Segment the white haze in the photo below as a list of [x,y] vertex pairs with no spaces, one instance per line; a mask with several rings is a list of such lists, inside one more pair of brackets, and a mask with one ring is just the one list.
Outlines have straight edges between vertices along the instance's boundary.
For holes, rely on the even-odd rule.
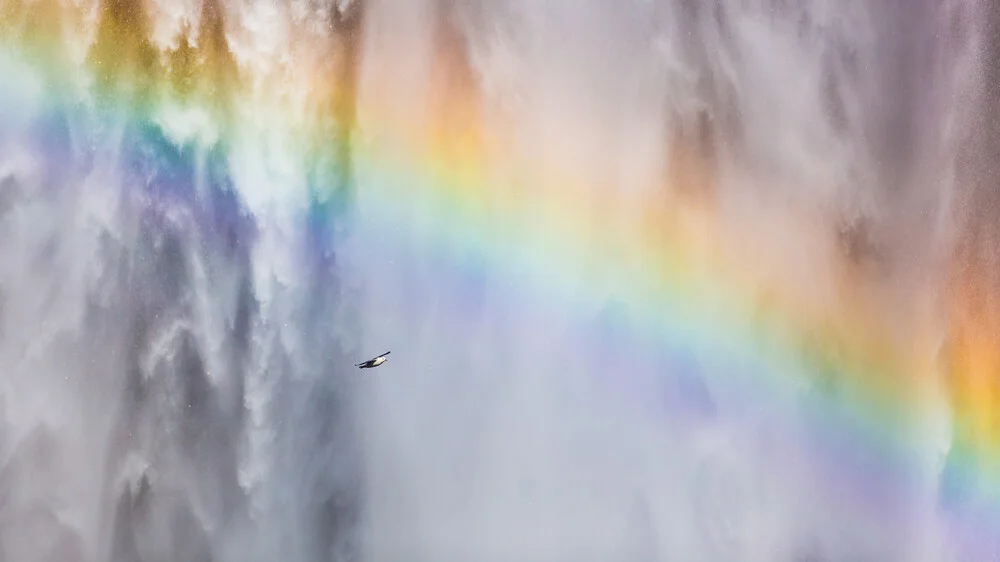
[[[621,351],[611,360],[587,347],[572,318],[544,301],[512,303],[504,280],[485,279],[473,306],[451,294],[450,274],[437,270],[438,251],[405,232],[381,232],[378,155],[389,154],[390,122],[419,123],[427,105],[436,9],[431,0],[371,1],[366,5],[358,94],[358,141],[373,158],[358,160],[351,209],[341,218],[332,271],[318,267],[301,213],[307,206],[307,180],[296,128],[309,121],[307,68],[330,57],[326,28],[316,23],[333,5],[244,1],[225,4],[229,43],[250,84],[235,144],[227,156],[244,223],[229,226],[239,249],[230,252],[224,227],[206,228],[207,209],[233,204],[220,195],[171,199],[145,195],[123,159],[128,130],[105,131],[93,145],[75,138],[88,123],[68,122],[71,162],[51,159],[27,130],[40,115],[27,76],[0,92],[19,95],[18,112],[0,110],[0,561],[168,561],[362,560],[381,561],[928,561],[956,560],[935,509],[940,448],[948,446],[946,416],[935,410],[915,435],[928,458],[917,481],[870,514],[806,459],[811,432],[798,429],[798,397],[775,397],[782,411],[771,413],[724,387],[706,387],[715,413],[683,427],[628,385],[659,389],[655,360]],[[483,123],[514,137],[518,158],[569,171],[582,190],[615,189],[618,204],[606,217],[608,233],[627,230],[637,196],[662,187],[671,139],[711,116],[717,199],[727,235],[753,249],[759,284],[790,283],[815,300],[837,306],[834,261],[837,233],[863,218],[882,248],[883,264],[864,284],[904,339],[940,329],[933,300],[949,243],[956,149],[978,114],[970,93],[980,86],[979,4],[940,0],[622,0],[482,1],[450,6],[484,97]],[[199,3],[157,0],[150,6],[156,42],[169,44],[184,14],[198,14]],[[493,178],[521,177],[529,190],[538,169],[497,155]],[[361,376],[352,364],[391,348],[389,364]],[[199,129],[197,114],[183,125],[164,107],[165,128],[179,135]],[[287,122],[253,109],[298,103]],[[66,30],[76,55],[86,33]],[[595,316],[617,298],[611,293],[590,312]],[[430,220],[412,209],[407,225]],[[619,371],[632,383],[606,384]],[[948,33],[954,19],[969,31]]]

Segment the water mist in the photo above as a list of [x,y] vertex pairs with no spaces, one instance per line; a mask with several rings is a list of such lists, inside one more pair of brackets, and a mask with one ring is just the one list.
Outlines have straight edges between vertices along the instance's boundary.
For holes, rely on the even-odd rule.
[[[992,199],[998,14],[989,1],[763,0],[493,1],[0,0],[0,392],[0,561],[472,560],[905,561],[990,560],[989,539],[951,516],[976,502],[944,502],[953,443],[980,442],[992,418],[955,421],[965,388],[976,388],[994,356],[973,354],[974,343],[993,341]],[[738,261],[740,282],[730,297],[768,314],[811,318],[780,336],[803,354],[800,376],[771,393],[740,360],[700,348],[672,354],[616,322],[633,296],[614,272],[645,267],[639,225],[652,200],[688,253],[688,273],[712,280]],[[876,486],[830,469],[837,457],[857,454],[849,439],[814,421],[814,397],[841,392],[837,352],[873,338],[907,352],[906,387],[919,396],[904,435],[907,473]],[[451,254],[436,241],[528,244],[569,206],[602,243],[573,251],[614,267],[592,269],[587,278],[520,285],[518,268],[486,251]],[[457,190],[476,190],[483,219],[471,227],[402,194],[433,192],[420,160],[439,166]],[[392,349],[387,365],[360,373],[353,364]],[[808,359],[819,341],[830,348],[827,367]],[[516,202],[532,202],[515,220],[503,211]]]

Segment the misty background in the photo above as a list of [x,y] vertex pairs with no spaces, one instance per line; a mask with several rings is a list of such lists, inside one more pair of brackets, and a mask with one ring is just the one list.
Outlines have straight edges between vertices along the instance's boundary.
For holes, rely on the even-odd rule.
[[[0,0],[0,463],[0,561],[680,560],[789,562],[993,560],[998,551],[973,494],[946,488],[954,443],[976,439],[992,419],[956,424],[955,385],[992,389],[980,370],[955,367],[969,341],[992,343],[1000,338],[997,169],[1000,99],[1000,4],[986,0],[494,0],[291,0]],[[639,206],[654,196],[693,239],[705,238],[701,273],[711,278],[725,251],[740,257],[740,298],[795,310],[801,303],[823,322],[790,335],[801,345],[868,337],[851,331],[853,317],[921,365],[902,383],[924,397],[908,437],[916,458],[907,476],[886,475],[872,487],[827,468],[853,446],[832,450],[809,418],[809,393],[836,392],[837,369],[803,368],[801,387],[767,400],[716,384],[719,372],[751,367],[697,350],[680,359],[591,327],[625,299],[610,282],[603,298],[571,311],[542,294],[517,295],[500,276],[459,277],[425,233],[438,218],[394,197],[422,178],[388,169],[414,138],[435,143],[435,157],[458,167],[499,206],[512,198],[553,202],[548,173],[573,186],[621,264],[647,257],[633,246]],[[533,225],[496,219],[482,229],[499,239]],[[352,365],[391,348],[390,363],[363,376]],[[680,370],[689,375],[682,389],[663,381]],[[995,350],[980,357],[986,366],[1000,364]],[[441,226],[457,240],[462,226]]]

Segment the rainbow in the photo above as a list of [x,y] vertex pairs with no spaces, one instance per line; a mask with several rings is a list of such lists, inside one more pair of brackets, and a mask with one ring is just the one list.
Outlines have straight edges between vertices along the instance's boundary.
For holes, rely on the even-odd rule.
[[[166,154],[177,156],[199,141],[221,154],[239,144],[243,123],[288,131],[293,153],[311,173],[304,190],[310,203],[296,212],[324,237],[343,225],[365,232],[388,252],[410,239],[436,249],[435,264],[459,280],[488,278],[511,288],[512,298],[538,299],[578,315],[579,322],[601,335],[610,326],[632,343],[657,352],[668,366],[699,356],[701,375],[720,385],[732,385],[765,407],[781,407],[774,397],[793,394],[822,442],[814,452],[832,467],[829,474],[871,501],[911,463],[921,440],[914,425],[926,405],[927,384],[940,370],[929,338],[892,339],[868,302],[850,291],[836,306],[816,302],[787,284],[770,287],[764,299],[753,273],[753,248],[740,247],[725,230],[709,196],[682,196],[670,183],[634,196],[627,206],[628,224],[615,220],[615,198],[582,182],[577,174],[546,161],[529,163],[525,179],[498,179],[490,164],[517,159],[515,142],[476,125],[474,87],[458,79],[459,86],[434,90],[440,113],[450,116],[427,123],[401,123],[391,110],[374,110],[366,129],[400,132],[391,148],[356,135],[350,157],[357,167],[372,171],[362,189],[384,212],[363,220],[351,215],[351,187],[340,179],[346,130],[354,127],[334,68],[315,65],[290,78],[312,84],[308,100],[255,97],[226,41],[218,3],[208,1],[202,13],[197,47],[183,37],[166,53],[151,44],[139,1],[108,0],[101,10],[91,46],[73,56],[60,29],[79,24],[82,14],[70,14],[54,0],[0,0],[0,133],[33,127],[18,116],[36,114],[88,122],[95,136],[108,135],[117,124],[137,128]],[[942,489],[942,511],[958,524],[959,533],[974,533],[985,553],[1000,548],[1000,539],[986,537],[998,520],[1000,441],[993,432],[977,430],[955,436]],[[74,150],[49,138],[43,126],[37,144],[52,162],[73,162]],[[454,85],[457,64],[444,55],[431,80]],[[167,126],[170,116],[185,115],[192,129],[214,131],[199,138]],[[813,383],[820,377],[836,377],[838,392],[816,390]],[[968,410],[955,416],[964,420],[988,419],[989,413]],[[966,400],[967,408],[990,409],[989,401]],[[168,188],[157,197],[181,197]],[[594,304],[612,302],[610,310]]]

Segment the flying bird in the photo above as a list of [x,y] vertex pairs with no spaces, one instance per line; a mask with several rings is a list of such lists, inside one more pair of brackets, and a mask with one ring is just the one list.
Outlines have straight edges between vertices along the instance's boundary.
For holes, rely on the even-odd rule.
[[387,361],[386,356],[392,352],[388,351],[374,358],[356,365],[355,366],[361,369],[372,368],[378,367]]

